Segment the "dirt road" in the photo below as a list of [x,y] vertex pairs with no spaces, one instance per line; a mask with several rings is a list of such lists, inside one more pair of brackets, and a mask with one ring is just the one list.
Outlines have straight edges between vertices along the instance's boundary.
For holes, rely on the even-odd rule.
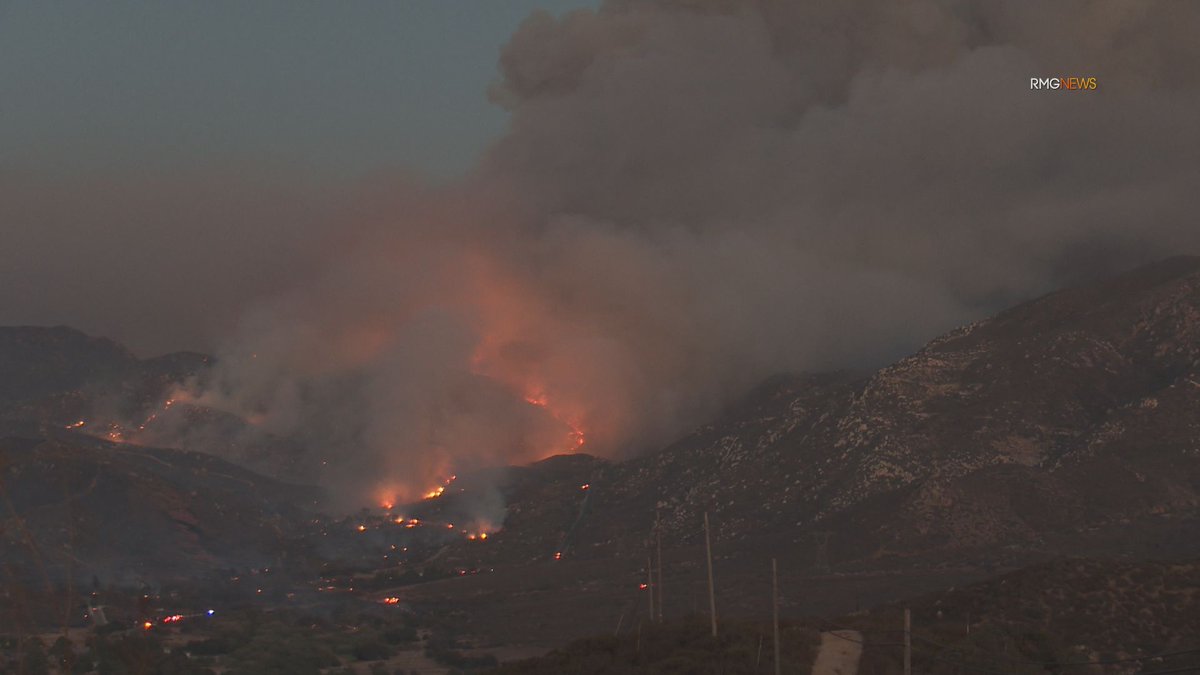
[[856,631],[844,630],[821,633],[821,645],[813,666],[812,675],[856,675],[862,652],[862,635]]

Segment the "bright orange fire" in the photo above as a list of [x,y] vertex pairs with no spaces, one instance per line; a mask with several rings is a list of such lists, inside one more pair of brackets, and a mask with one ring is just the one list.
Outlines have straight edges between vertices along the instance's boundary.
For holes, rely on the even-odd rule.
[[556,450],[549,453],[546,457],[563,452],[572,453],[585,445],[586,441],[585,433],[579,424],[556,410],[550,403],[548,395],[540,390],[525,396],[525,401],[531,405],[545,409],[555,419],[563,423],[569,430],[567,435],[568,441],[566,448],[562,451]]
[[424,499],[434,499],[442,496],[445,492],[446,488],[452,484],[457,479],[457,475],[451,475],[450,477],[444,480],[443,484],[427,492],[423,496]]

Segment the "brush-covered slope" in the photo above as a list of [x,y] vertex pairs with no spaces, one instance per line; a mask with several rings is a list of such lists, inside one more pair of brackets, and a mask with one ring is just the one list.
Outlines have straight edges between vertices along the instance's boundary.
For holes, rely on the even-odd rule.
[[[572,533],[571,549],[581,555],[641,550],[658,507],[670,540],[695,540],[704,510],[710,512],[717,535],[724,540],[772,532],[807,540],[814,530],[832,530],[831,553],[836,557],[861,559],[921,550],[1044,544],[1058,534],[1078,535],[1146,520],[1193,520],[1200,491],[1200,258],[1173,258],[1099,283],[1050,294],[941,336],[913,355],[863,378],[837,374],[780,378],[763,386],[726,415],[657,453],[597,469],[589,495],[588,513]],[[516,493],[509,507],[518,513],[534,508]],[[562,531],[569,523],[541,523]]]
[[8,571],[30,582],[58,582],[68,578],[87,579],[93,574],[107,582],[157,581],[184,577],[217,568],[271,566],[287,556],[295,522],[303,522],[304,507],[312,505],[316,495],[311,490],[278,483],[210,456],[189,452],[116,444],[69,432],[40,439],[0,438],[0,560]]

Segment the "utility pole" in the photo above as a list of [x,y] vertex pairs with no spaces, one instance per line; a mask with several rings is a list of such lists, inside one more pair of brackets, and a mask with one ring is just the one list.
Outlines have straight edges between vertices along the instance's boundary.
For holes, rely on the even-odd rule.
[[648,554],[646,567],[647,579],[647,587],[649,598],[649,612],[650,618],[653,622],[656,616],[655,611],[655,592],[654,577],[652,563],[652,557]]
[[774,671],[775,675],[781,675],[781,651],[779,625],[779,597],[777,575],[777,560],[772,557],[772,599],[773,621],[774,651]]
[[828,543],[831,533],[827,531],[814,532],[815,555],[814,568],[818,574],[828,574],[831,570],[828,552]]
[[661,526],[660,521],[659,512],[656,508],[656,518],[655,523],[656,541],[658,561],[657,573],[658,593],[658,619],[660,623],[663,621],[664,615],[663,586],[662,557],[662,547]]
[[910,609],[906,607],[904,611],[904,675],[911,675],[911,614]]
[[713,576],[713,568],[710,533],[708,513],[704,512],[705,539],[707,559],[707,572],[710,610],[711,626],[711,633],[713,637],[717,637],[717,619],[715,603],[715,594]]

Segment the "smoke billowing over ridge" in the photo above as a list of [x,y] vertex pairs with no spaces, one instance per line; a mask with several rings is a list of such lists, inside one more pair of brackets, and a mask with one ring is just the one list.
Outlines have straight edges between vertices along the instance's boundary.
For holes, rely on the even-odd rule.
[[[221,371],[203,397],[221,406],[261,417],[265,428],[308,438],[330,462],[330,482],[379,496],[412,497],[462,467],[532,460],[578,448],[611,457],[665,442],[772,373],[868,364],[909,349],[943,329],[1057,284],[1200,246],[1196,207],[1200,57],[1200,5],[1177,2],[1006,3],[861,0],[857,2],[612,2],[597,11],[531,15],[501,55],[502,78],[490,94],[512,112],[511,128],[468,179],[441,188],[399,187],[366,223],[343,224],[339,245],[313,277],[251,311],[221,354]],[[1095,76],[1097,91],[1030,91],[1030,77]]]

